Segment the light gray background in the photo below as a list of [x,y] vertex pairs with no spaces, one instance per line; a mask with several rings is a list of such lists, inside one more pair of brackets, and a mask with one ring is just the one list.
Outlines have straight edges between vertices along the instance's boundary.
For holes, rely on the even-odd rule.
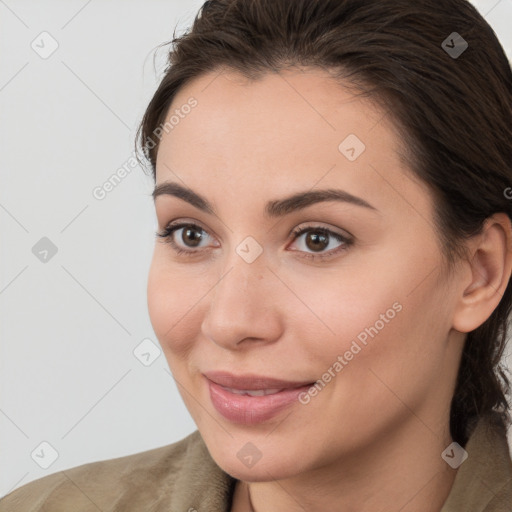
[[[151,198],[152,180],[137,166],[102,201],[93,198],[93,188],[100,186],[132,157],[134,133],[163,69],[165,50],[152,66],[155,47],[171,39],[176,24],[179,33],[190,24],[203,1],[193,0],[152,1],[132,0],[29,1],[0,0],[0,103],[1,107],[0,268],[0,439],[0,496],[36,478],[87,462],[126,455],[178,441],[196,428],[179,396],[162,353],[147,367],[132,352],[146,337],[156,342],[147,311],[146,282],[156,226]],[[510,57],[512,53],[512,0],[483,0],[474,2],[498,34]],[[44,264],[31,252],[34,245],[43,237],[49,238],[59,251]],[[47,30],[60,46],[50,57],[43,59],[30,47],[34,39],[42,51],[49,50],[51,41],[38,35]],[[51,461],[52,451],[40,442],[48,442],[59,455],[48,469],[39,467]]]

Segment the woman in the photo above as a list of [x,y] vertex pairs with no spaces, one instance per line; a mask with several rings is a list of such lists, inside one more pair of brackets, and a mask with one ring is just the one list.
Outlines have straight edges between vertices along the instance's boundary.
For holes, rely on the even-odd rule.
[[384,512],[512,511],[512,466],[505,432],[510,423],[506,395],[510,386],[500,362],[505,347],[511,296],[512,71],[500,44],[484,19],[465,0],[377,0],[215,0],[206,2],[189,33],[173,41],[168,69],[145,114],[138,137],[155,179],[154,201],[159,228],[148,283],[148,305],[152,323],[182,396],[199,430],[175,444],[130,456],[85,465],[26,484],[0,501],[0,510],[219,511],[246,512],[338,510]]

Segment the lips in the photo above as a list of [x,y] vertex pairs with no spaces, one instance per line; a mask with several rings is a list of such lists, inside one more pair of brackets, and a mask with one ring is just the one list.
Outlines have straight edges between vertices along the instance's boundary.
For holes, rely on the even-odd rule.
[[234,423],[246,425],[252,425],[269,420],[283,410],[297,403],[300,395],[308,390],[315,382],[305,381],[289,381],[254,375],[235,376],[226,372],[208,372],[203,374],[208,387],[211,402],[214,408],[226,419]]
[[241,395],[254,396],[265,396],[278,393],[284,390],[282,389],[272,389],[250,390],[240,390],[232,388],[221,386],[226,390],[232,393]]
[[235,390],[242,390],[251,391],[258,390],[281,390],[298,388],[315,383],[309,380],[299,381],[290,381],[255,375],[244,375],[236,376],[227,372],[219,371],[211,372],[204,372],[203,375],[211,381],[221,386]]

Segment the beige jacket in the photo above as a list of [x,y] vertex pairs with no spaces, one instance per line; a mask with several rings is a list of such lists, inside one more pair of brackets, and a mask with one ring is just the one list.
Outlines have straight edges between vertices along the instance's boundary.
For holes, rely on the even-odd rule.
[[[180,441],[167,446],[119,458],[90,463],[50,475],[22,486],[0,500],[0,512],[213,512],[229,512],[236,480],[224,472],[212,459],[198,430]],[[466,450],[469,455],[459,468],[450,494],[441,512],[512,512],[512,462],[510,458],[505,429],[501,424],[495,424],[488,419],[481,419],[466,445]]]

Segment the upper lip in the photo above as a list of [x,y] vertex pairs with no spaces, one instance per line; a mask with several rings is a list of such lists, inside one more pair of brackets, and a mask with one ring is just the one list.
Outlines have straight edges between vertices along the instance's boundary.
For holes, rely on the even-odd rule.
[[203,372],[203,375],[211,381],[225,387],[241,390],[254,390],[277,389],[286,389],[302,387],[314,383],[310,381],[291,381],[251,374],[241,375],[235,375],[222,371],[213,371],[211,372]]

